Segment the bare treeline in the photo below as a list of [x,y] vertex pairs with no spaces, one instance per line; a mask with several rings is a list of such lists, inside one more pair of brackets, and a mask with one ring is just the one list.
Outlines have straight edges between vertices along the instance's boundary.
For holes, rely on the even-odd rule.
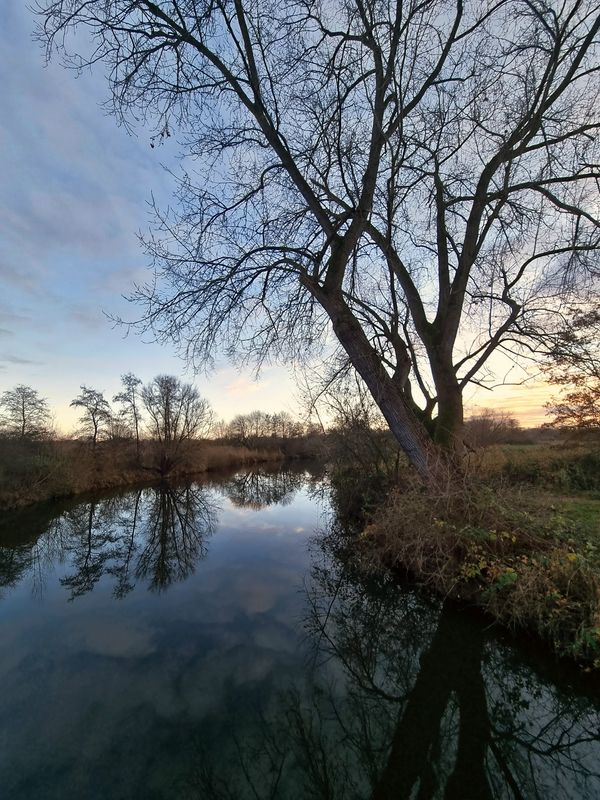
[[310,427],[293,418],[291,414],[284,411],[272,414],[258,410],[245,414],[238,414],[228,423],[220,422],[217,431],[218,437],[241,443],[251,443],[267,438],[289,439],[302,436],[313,431]]
[[[103,440],[134,440],[139,456],[141,440],[148,439],[158,442],[175,453],[186,441],[205,438],[217,438],[243,444],[250,444],[265,438],[290,439],[312,432],[312,428],[297,420],[289,412],[267,413],[259,410],[235,416],[230,422],[216,419],[210,404],[193,384],[184,382],[172,375],[158,375],[144,385],[141,379],[131,372],[121,376],[121,389],[110,401],[102,391],[84,384],[80,385],[80,393],[71,401],[70,406],[80,411],[76,436],[91,443],[94,448]],[[32,441],[52,438],[55,434],[49,402],[36,389],[22,384],[0,395],[0,435],[6,438]]]

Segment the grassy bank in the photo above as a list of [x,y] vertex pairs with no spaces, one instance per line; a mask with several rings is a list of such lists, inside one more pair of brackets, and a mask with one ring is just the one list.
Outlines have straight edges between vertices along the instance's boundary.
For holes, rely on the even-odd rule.
[[537,447],[497,448],[487,452],[471,474],[433,494],[408,480],[402,488],[395,488],[375,512],[361,536],[360,559],[371,568],[401,569],[438,593],[475,604],[512,629],[532,631],[550,643],[556,652],[600,669],[600,455],[597,450],[583,447]]
[[[89,445],[75,441],[23,442],[0,440],[0,510],[22,507],[39,501],[67,497],[82,493],[150,483],[163,477],[158,467],[159,459],[155,446],[149,442],[143,443],[139,457],[134,444],[127,442],[104,442],[93,451]],[[276,440],[269,446],[252,447],[209,441],[194,441],[176,459],[168,474],[169,479],[181,479],[208,472],[240,466],[283,460],[287,455]]]

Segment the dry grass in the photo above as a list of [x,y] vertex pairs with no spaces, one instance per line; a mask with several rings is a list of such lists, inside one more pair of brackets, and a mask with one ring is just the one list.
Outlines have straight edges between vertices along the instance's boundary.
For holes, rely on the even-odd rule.
[[470,473],[486,480],[494,480],[500,477],[513,484],[527,484],[555,491],[587,491],[600,489],[600,447],[580,441],[566,441],[561,443],[525,445],[496,445],[484,448],[470,455],[468,467]]
[[550,642],[558,652],[600,667],[600,565],[586,548],[557,508],[551,508],[512,486],[499,484],[489,485],[472,478],[459,483],[449,483],[443,491],[426,493],[417,485],[394,491],[362,535],[361,557],[370,568],[400,568],[441,594],[474,602],[510,627],[532,630]]
[[[103,490],[150,483],[162,477],[155,468],[158,460],[152,443],[144,443],[139,461],[134,445],[128,442],[105,442],[94,451],[86,444],[73,441],[65,441],[24,444],[0,440],[0,509],[16,508],[43,500],[70,496],[90,491]],[[276,445],[271,449],[251,449],[239,446],[209,442],[193,442],[175,463],[167,476],[172,479],[188,478],[210,471],[226,470],[235,467],[281,460],[283,455]]]

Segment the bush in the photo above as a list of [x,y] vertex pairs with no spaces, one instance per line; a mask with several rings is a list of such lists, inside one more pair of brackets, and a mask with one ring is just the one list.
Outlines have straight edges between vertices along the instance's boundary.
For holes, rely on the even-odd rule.
[[575,551],[575,540],[569,539],[565,519],[553,511],[531,513],[524,510],[524,500],[531,500],[513,489],[467,482],[458,486],[450,483],[444,492],[426,493],[418,486],[394,492],[362,535],[362,555],[368,565],[402,569],[442,594],[473,601],[510,626],[534,630],[553,645],[557,651],[600,666],[600,580],[595,566],[584,553]]

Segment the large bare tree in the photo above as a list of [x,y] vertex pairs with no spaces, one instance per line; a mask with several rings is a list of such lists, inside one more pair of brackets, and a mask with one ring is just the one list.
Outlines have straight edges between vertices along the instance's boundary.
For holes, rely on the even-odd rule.
[[148,429],[151,436],[158,444],[159,470],[165,474],[173,467],[189,442],[207,434],[212,424],[212,412],[209,402],[200,395],[196,387],[191,384],[182,382],[174,376],[166,375],[158,375],[141,389],[141,398],[148,417]]
[[595,0],[290,0],[284,3],[259,0],[39,0],[40,34],[50,53],[56,46],[66,54],[71,29],[89,28],[94,49],[69,57],[77,67],[101,61],[107,64],[115,113],[124,121],[147,120],[159,138],[177,128],[189,166],[180,183],[178,210],[160,216],[157,234],[147,243],[158,273],[137,295],[146,304],[141,324],[182,346],[193,361],[206,361],[218,345],[259,361],[267,357],[304,358],[332,342],[330,332],[364,381],[410,461],[425,477],[430,472],[435,442],[449,448],[460,446],[465,386],[488,378],[491,358],[498,349],[516,357],[544,347],[544,333],[561,325],[563,303],[584,302],[595,276],[600,234],[598,205],[600,97],[598,89],[600,12]]

